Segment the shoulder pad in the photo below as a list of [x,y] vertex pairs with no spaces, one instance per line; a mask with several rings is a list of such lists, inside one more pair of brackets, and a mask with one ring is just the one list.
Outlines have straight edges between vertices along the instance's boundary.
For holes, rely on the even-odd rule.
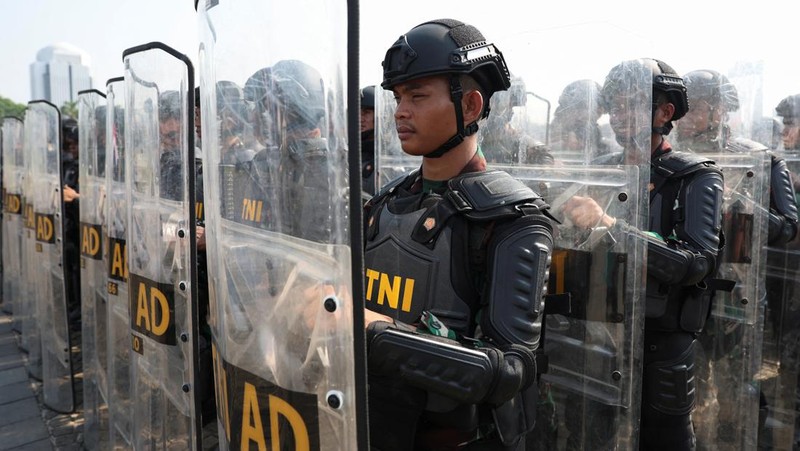
[[470,220],[482,221],[497,220],[504,218],[533,214],[542,214],[555,221],[549,212],[549,206],[542,197],[524,184],[507,173],[502,171],[487,171],[461,175],[449,181],[448,190],[444,196],[456,210]]
[[705,168],[713,168],[717,170],[714,161],[704,156],[689,152],[674,151],[674,150],[662,155],[651,162],[652,168],[659,175],[666,178],[677,177],[681,177]]
[[766,151],[770,149],[763,144],[749,139],[740,137],[735,137],[737,138],[730,139],[726,145],[726,149],[735,152],[739,152],[743,153],[747,152]]
[[449,192],[453,193],[451,199],[458,210],[473,210],[477,212],[487,211],[498,207],[515,205],[520,203],[531,202],[542,198],[527,186],[504,171],[487,171],[463,174],[448,181]]
[[371,204],[375,203],[375,199],[377,199],[393,192],[398,186],[403,185],[406,181],[414,179],[417,175],[420,169],[415,169],[409,173],[399,176],[380,188],[377,194],[371,198],[370,202]]

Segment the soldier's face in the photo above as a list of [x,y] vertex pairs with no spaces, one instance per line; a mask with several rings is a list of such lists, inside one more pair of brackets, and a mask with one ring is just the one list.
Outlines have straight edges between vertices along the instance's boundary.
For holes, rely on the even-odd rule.
[[649,98],[634,94],[632,95],[618,95],[614,97],[608,106],[609,118],[610,126],[619,140],[627,141],[639,137],[644,133],[649,134],[652,120],[651,113],[651,106]]
[[201,117],[201,108],[196,106],[194,110],[195,130],[196,134],[198,138],[202,138]]
[[160,146],[162,151],[170,151],[179,149],[180,145],[180,141],[181,123],[179,119],[175,118],[169,118],[159,123]]
[[374,109],[365,108],[361,108],[360,113],[360,131],[362,132],[374,129],[374,120],[375,114]]
[[63,148],[64,151],[70,154],[75,158],[77,158],[79,153],[78,146],[78,142],[76,141],[68,139],[64,141]]
[[791,150],[800,148],[800,118],[793,119],[784,119],[782,134],[782,139],[785,150]]
[[446,78],[441,76],[433,76],[413,80],[396,85],[393,90],[397,104],[395,112],[396,129],[403,149],[408,154],[417,156],[428,154],[449,140],[457,131],[454,105],[450,97],[449,84]]
[[721,108],[714,108],[708,103],[704,101],[698,101],[692,103],[689,110],[681,120],[677,122],[676,126],[679,137],[690,138],[698,135],[708,130],[719,126],[722,118],[722,112]]

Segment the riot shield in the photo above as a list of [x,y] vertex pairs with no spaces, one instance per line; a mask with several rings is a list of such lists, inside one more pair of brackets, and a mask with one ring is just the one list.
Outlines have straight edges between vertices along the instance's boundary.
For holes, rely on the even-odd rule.
[[[797,435],[800,430],[800,405],[798,396],[800,392],[798,382],[800,375],[800,314],[800,241],[797,237],[785,245],[767,247],[766,278],[767,305],[764,326],[763,360],[760,381],[767,410],[759,437],[759,445],[767,445],[777,449],[795,449],[797,442]],[[792,181],[797,191],[800,171],[800,154],[793,152],[781,152],[777,154],[783,158],[792,174]]]
[[21,332],[19,317],[21,310],[16,312],[14,307],[16,303],[22,302],[21,293],[21,281],[22,273],[21,269],[22,215],[22,172],[24,168],[23,141],[24,128],[23,123],[19,118],[11,117],[4,117],[2,125],[2,167],[3,199],[2,234],[3,302],[2,307],[3,311],[12,315],[12,326],[16,331]]
[[21,281],[21,295],[17,314],[20,318],[22,332],[19,346],[28,353],[27,365],[29,374],[38,380],[42,379],[42,368],[41,335],[37,312],[37,298],[34,290],[38,265],[36,258],[36,233],[34,209],[34,186],[32,174],[32,156],[36,146],[42,146],[46,131],[38,114],[29,109],[26,113],[26,119],[31,118],[31,123],[25,123],[24,130],[24,167],[22,171],[22,187],[23,231],[21,247],[22,274]]
[[89,449],[108,448],[108,394],[107,371],[108,314],[104,260],[103,226],[105,222],[105,206],[106,194],[105,174],[106,112],[106,95],[96,90],[80,91],[78,98],[79,114],[78,120],[79,132],[79,183],[81,190],[80,227],[80,262],[83,371],[84,375],[84,442]]
[[756,449],[759,409],[759,390],[756,379],[761,359],[761,315],[760,294],[763,290],[768,202],[767,193],[769,161],[764,153],[748,154],[709,154],[723,171],[725,183],[723,218],[725,245],[717,278],[736,282],[732,291],[716,290],[711,314],[698,338],[700,349],[697,354],[697,406],[692,416],[699,449]]
[[[358,146],[359,139],[357,61],[347,59],[348,41],[345,25],[356,19],[355,9],[348,10],[346,2],[287,2],[267,4],[255,1],[232,3],[201,1],[198,7],[201,32],[201,100],[209,280],[212,287],[209,321],[212,333],[220,449],[232,449],[367,449],[361,246],[361,175]],[[225,130],[229,105],[220,99],[219,85],[224,79],[242,88],[251,116],[243,118],[255,134],[255,141],[240,140],[252,151],[244,162],[227,143],[231,130]],[[327,37],[312,43],[301,36],[313,34]]]
[[520,76],[511,77],[511,85],[507,90],[494,93],[490,100],[491,113],[479,130],[480,144],[487,162],[491,164],[520,164],[543,165],[550,164],[553,160],[547,145],[549,130],[550,102],[534,93],[529,91],[525,82]]
[[34,288],[37,305],[37,319],[41,334],[43,396],[44,404],[56,412],[72,412],[76,406],[73,367],[73,347],[68,317],[69,313],[66,298],[64,264],[63,207],[61,175],[61,116],[58,108],[46,101],[34,101],[29,103],[29,110],[32,114],[32,122],[39,122],[38,133],[34,133],[30,157],[32,161],[31,170],[35,227],[35,252],[34,259],[37,267]]
[[103,264],[106,284],[107,300],[108,339],[106,344],[108,360],[107,375],[110,443],[111,449],[132,449],[133,445],[131,429],[131,368],[130,364],[131,340],[128,297],[127,210],[128,199],[125,181],[124,108],[124,79],[120,77],[109,80],[107,84],[106,143],[108,149],[105,164],[106,201],[102,236],[106,243]]
[[[641,393],[643,307],[645,289],[643,232],[648,222],[649,145],[652,75],[633,60],[614,65],[606,78],[574,80],[583,74],[558,74],[568,95],[561,94],[552,133],[546,127],[546,102],[534,103],[530,93],[524,107],[514,107],[526,120],[515,125],[515,118],[499,125],[507,132],[490,143],[502,148],[516,145],[520,137],[508,131],[512,126],[536,142],[536,136],[549,138],[556,148],[548,146],[544,149],[555,157],[555,168],[533,167],[518,164],[508,167],[493,165],[525,181],[551,204],[556,216],[564,222],[557,229],[545,310],[544,351],[550,362],[548,370],[541,376],[540,390],[542,399],[537,417],[536,441],[541,449],[637,449]],[[617,153],[601,152],[598,107],[600,91],[604,85],[615,104],[616,123],[624,149],[616,147]],[[632,227],[609,229],[598,224],[577,224],[568,220],[574,213],[588,208],[595,203],[607,214]],[[488,120],[481,132],[487,136],[499,135]],[[568,122],[573,133],[568,138],[561,134]],[[482,149],[487,158],[492,152],[485,140]],[[526,93],[538,88],[528,85]],[[574,125],[581,120],[584,130]],[[505,54],[519,49],[512,46]],[[517,76],[526,75],[517,69]]]
[[133,448],[200,449],[200,415],[198,405],[198,342],[196,289],[197,285],[194,208],[194,184],[193,69],[187,57],[160,43],[151,43],[124,51],[125,73],[125,177],[127,197],[127,252],[129,273],[128,286],[131,357],[131,420]]
[[638,169],[630,165],[613,168],[590,166],[562,168],[535,166],[494,166],[507,172],[544,196],[551,205],[551,211],[562,223],[557,225],[545,308],[544,351],[549,363],[540,380],[541,398],[537,415],[537,426],[532,435],[536,449],[636,449],[640,393],[640,347],[643,321],[643,284],[644,246],[641,236],[616,227],[599,226],[586,230],[566,219],[566,206],[574,197],[590,197],[620,223],[637,224],[640,213],[638,202]]

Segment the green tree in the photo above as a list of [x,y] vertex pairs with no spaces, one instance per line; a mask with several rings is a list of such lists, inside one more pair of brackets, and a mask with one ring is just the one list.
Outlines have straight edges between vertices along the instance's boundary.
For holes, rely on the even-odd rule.
[[67,116],[77,119],[78,117],[78,106],[76,101],[66,101],[61,107],[60,109],[62,117]]
[[18,104],[7,98],[0,96],[0,120],[6,116],[13,116],[17,117],[21,119],[24,118],[24,113],[27,105],[22,104]]

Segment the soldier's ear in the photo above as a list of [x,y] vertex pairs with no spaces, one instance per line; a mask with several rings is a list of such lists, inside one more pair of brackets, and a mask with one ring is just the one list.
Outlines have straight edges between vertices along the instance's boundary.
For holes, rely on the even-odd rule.
[[479,90],[475,89],[466,92],[462,99],[462,107],[465,125],[475,122],[481,118],[485,99]]

